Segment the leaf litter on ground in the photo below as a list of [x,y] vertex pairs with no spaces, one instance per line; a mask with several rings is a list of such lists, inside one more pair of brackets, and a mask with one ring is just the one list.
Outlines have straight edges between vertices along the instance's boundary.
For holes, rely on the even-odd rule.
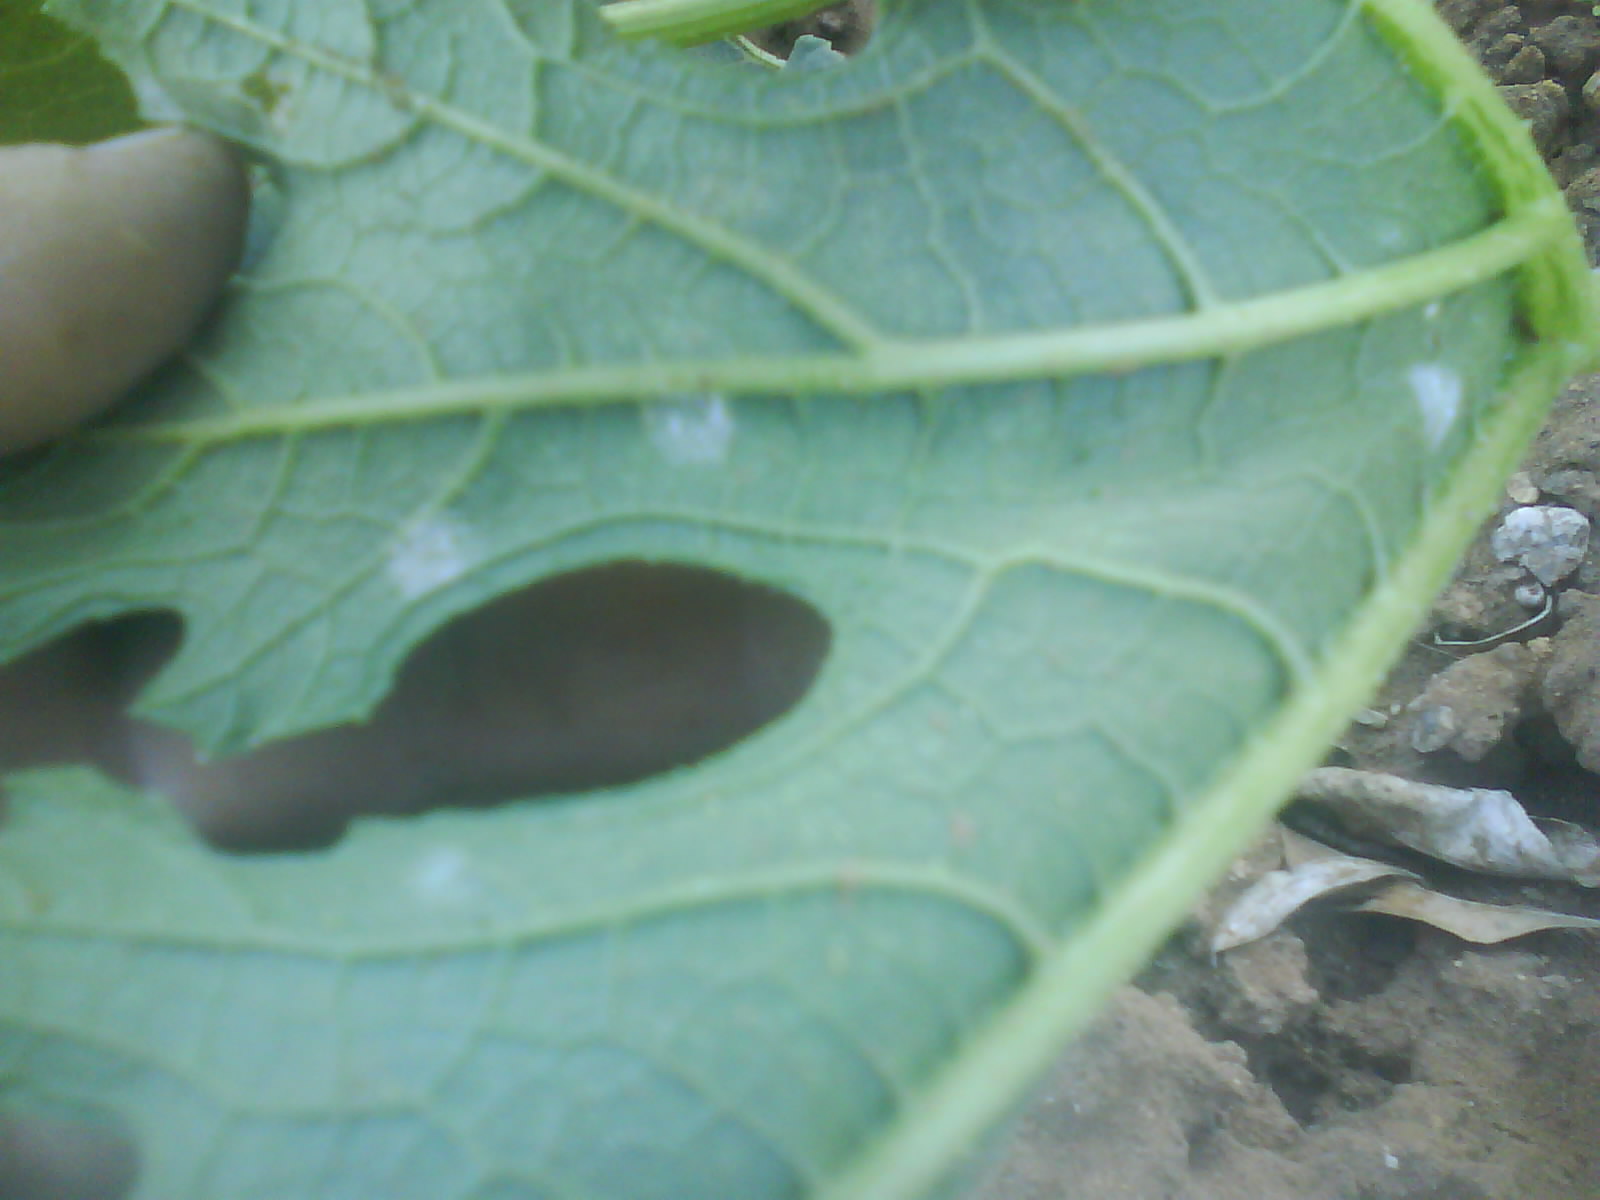
[[1571,882],[1587,887],[1600,886],[1600,844],[1591,832],[1567,822],[1529,816],[1511,793],[1499,789],[1455,788],[1418,782],[1382,773],[1327,766],[1305,773],[1296,790],[1294,798],[1312,803],[1352,833],[1413,850],[1466,869],[1490,874]]
[[[1510,792],[1493,789],[1462,789],[1418,782],[1385,773],[1338,768],[1320,768],[1306,773],[1296,791],[1296,799],[1311,801],[1349,831],[1379,842],[1405,847],[1453,865],[1484,874],[1557,881],[1588,887],[1600,886],[1600,849],[1592,832],[1567,822],[1530,817]],[[1283,866],[1266,872],[1241,892],[1217,919],[1210,945],[1213,955],[1264,937],[1309,903],[1320,900],[1351,901],[1353,911],[1386,914],[1426,923],[1470,942],[1489,944],[1552,928],[1600,929],[1600,920],[1530,906],[1496,905],[1462,899],[1435,889],[1413,870],[1342,852],[1280,826]]]

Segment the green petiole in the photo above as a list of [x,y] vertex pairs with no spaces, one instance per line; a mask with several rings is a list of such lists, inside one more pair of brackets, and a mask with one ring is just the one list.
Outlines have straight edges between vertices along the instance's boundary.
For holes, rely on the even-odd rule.
[[601,7],[600,12],[618,35],[628,39],[656,37],[681,45],[694,44],[803,16],[819,7],[819,0],[622,0]]

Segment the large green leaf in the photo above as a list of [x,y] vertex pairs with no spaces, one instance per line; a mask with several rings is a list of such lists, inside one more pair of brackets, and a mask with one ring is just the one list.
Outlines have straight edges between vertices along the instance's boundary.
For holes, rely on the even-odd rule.
[[408,649],[447,618],[530,580],[621,558],[700,563],[792,592],[828,617],[833,646],[812,692],[777,724],[697,768],[577,800],[360,824],[331,852],[239,860],[210,854],[160,804],[77,769],[16,775],[0,850],[0,1080],[13,1104],[62,1099],[112,1107],[138,1132],[143,1198],[906,1197],[936,1185],[1249,833],[1381,673],[1566,375],[1587,357],[1594,322],[1577,238],[1521,131],[1431,15],[1407,0],[925,0],[895,5],[869,51],[843,68],[781,76],[618,43],[582,0],[62,0],[54,10],[94,33],[148,101],[256,147],[268,173],[254,258],[209,334],[117,421],[0,475],[0,658],[92,617],[154,607],[182,612],[188,637],[141,707],[224,751],[367,713]]

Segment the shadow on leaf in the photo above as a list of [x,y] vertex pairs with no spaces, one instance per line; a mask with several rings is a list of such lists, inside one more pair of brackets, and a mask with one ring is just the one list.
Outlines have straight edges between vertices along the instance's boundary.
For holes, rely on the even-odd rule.
[[79,1119],[35,1114],[0,1114],[0,1200],[121,1200],[128,1195],[137,1175],[137,1156],[130,1142],[106,1124]]

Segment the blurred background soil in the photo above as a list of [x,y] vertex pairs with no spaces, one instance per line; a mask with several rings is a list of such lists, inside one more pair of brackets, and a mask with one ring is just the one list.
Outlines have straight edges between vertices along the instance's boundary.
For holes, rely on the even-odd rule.
[[[985,1200],[1589,1200],[1600,1198],[1600,933],[1554,930],[1483,948],[1399,918],[1322,910],[1302,913],[1267,938],[1211,959],[1209,931],[1221,906],[1264,866],[1266,842],[1245,856],[1148,968],[1057,1066],[976,1197]],[[1522,573],[1499,562],[1488,548],[1488,533],[1519,504],[1559,505],[1600,519],[1600,376],[1577,381],[1559,401],[1538,442],[1404,660],[1328,761],[1460,786],[1509,788],[1532,812],[1600,825],[1600,536],[1574,572],[1548,590],[1549,613]],[[1600,19],[1591,3],[1440,0],[1439,9],[1494,75],[1509,103],[1524,117],[1584,230],[1592,262],[1600,262]],[[1561,885],[1510,883],[1474,897],[1600,916],[1600,895]]]

